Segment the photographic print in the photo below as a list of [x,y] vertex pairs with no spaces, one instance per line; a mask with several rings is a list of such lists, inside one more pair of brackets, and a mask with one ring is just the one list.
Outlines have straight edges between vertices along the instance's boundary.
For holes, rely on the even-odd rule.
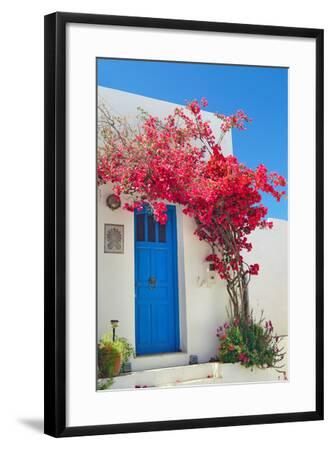
[[[45,17],[45,393],[45,433],[57,437],[322,420],[324,403],[323,340],[323,221],[323,52],[324,30],[318,29],[56,12]],[[84,209],[76,200],[84,197]]]
[[218,384],[251,383],[286,383],[289,377],[288,276],[288,68],[120,59],[98,57],[96,61],[97,119],[97,365],[97,390],[177,388]]

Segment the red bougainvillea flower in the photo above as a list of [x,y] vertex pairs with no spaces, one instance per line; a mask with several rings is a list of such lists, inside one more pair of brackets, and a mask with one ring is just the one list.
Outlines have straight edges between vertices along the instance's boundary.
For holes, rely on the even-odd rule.
[[197,101],[195,100],[193,101],[192,102],[188,104],[189,109],[196,115],[198,115],[200,113],[200,109],[201,110],[199,105]]
[[256,262],[255,264],[249,266],[249,273],[252,275],[258,275],[259,270],[259,266]]
[[208,106],[208,102],[206,98],[204,97],[202,97],[201,100],[201,104],[203,107],[207,107]]

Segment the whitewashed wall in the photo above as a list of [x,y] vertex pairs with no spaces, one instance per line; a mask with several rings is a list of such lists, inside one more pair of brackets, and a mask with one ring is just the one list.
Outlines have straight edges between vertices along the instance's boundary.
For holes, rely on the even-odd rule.
[[[133,362],[133,370],[187,364],[191,354],[198,355],[199,361],[204,363],[217,354],[218,343],[215,334],[216,328],[226,320],[225,307],[228,301],[224,282],[218,280],[215,285],[208,287],[203,282],[206,277],[206,264],[204,260],[210,249],[205,243],[199,241],[193,234],[195,227],[191,219],[182,214],[181,208],[177,205],[178,259],[179,281],[180,337],[181,353],[138,357]],[[98,198],[98,336],[110,330],[109,320],[116,319],[120,321],[118,334],[127,338],[134,346],[135,342],[134,268],[134,214],[120,209],[113,211],[106,206],[106,198],[112,191],[111,185],[100,187]],[[255,250],[249,255],[254,262],[259,261],[262,267],[261,276],[253,281],[250,291],[251,304],[264,309],[267,315],[272,318],[279,331],[287,335],[287,324],[285,320],[287,309],[287,222],[278,221],[272,231],[258,231],[253,237]],[[106,88],[99,88],[99,99],[117,114],[124,115],[130,120],[135,120],[137,105],[154,115],[166,116],[178,105]],[[124,254],[104,254],[104,223],[124,224]],[[226,154],[232,153],[232,142],[230,134],[224,141],[224,150]],[[216,132],[217,122],[212,113],[204,113]]]
[[253,245],[253,252],[247,253],[246,260],[250,263],[259,263],[260,267],[259,275],[251,278],[249,295],[250,303],[258,315],[263,308],[265,317],[273,322],[277,334],[288,335],[288,221],[277,219],[271,219],[274,225],[272,230],[256,230],[249,239]]
[[[138,111],[137,108],[139,107],[153,116],[164,118],[173,112],[176,107],[183,106],[177,104],[143,96],[122,91],[98,86],[98,105],[104,105],[116,115],[125,116],[129,123],[136,123]],[[202,115],[204,120],[209,120],[212,129],[216,136],[220,136],[220,120],[215,117],[213,113],[202,110]],[[232,140],[231,131],[223,137],[222,143],[223,151],[225,155],[232,153]]]

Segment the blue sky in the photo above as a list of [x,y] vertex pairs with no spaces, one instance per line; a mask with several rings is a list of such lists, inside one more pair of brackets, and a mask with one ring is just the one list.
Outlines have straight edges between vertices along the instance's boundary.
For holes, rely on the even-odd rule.
[[[209,103],[207,111],[231,114],[242,108],[253,120],[246,131],[233,130],[233,151],[239,160],[254,169],[260,163],[265,164],[270,171],[276,171],[287,179],[288,163],[288,72],[287,68],[275,68],[192,63],[182,63],[124,60],[104,59],[98,58],[98,85],[112,88],[180,104],[184,104],[190,100],[206,97]],[[287,219],[287,200],[283,198],[279,204],[274,199],[264,195],[263,202],[268,208],[268,217]]]

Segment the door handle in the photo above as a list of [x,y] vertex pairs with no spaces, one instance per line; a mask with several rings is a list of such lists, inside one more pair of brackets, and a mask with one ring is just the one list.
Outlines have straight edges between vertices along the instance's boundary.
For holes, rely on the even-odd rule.
[[152,289],[156,287],[157,281],[156,277],[151,276],[148,280],[149,285],[149,289]]

